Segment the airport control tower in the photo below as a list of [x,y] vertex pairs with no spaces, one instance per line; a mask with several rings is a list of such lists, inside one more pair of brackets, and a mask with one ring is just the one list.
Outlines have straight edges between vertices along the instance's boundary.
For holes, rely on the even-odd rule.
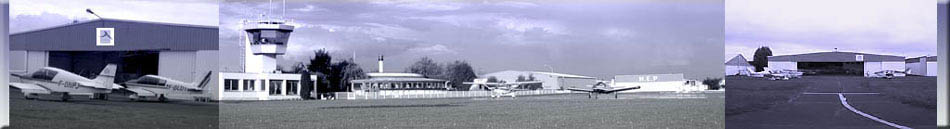
[[273,73],[277,72],[277,56],[283,55],[286,51],[290,33],[294,30],[294,26],[288,25],[283,21],[273,20],[260,20],[262,21],[245,22],[244,26],[245,38],[244,73]]

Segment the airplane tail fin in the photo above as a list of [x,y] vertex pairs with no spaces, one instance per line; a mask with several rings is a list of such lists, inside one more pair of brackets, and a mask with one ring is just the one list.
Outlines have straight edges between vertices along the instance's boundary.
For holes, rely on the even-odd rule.
[[99,86],[105,88],[111,89],[120,88],[118,87],[114,87],[114,81],[116,73],[117,66],[114,64],[108,64],[95,79],[92,79],[96,82],[99,83]]
[[210,81],[210,77],[212,73],[211,71],[208,71],[205,75],[195,79],[192,85],[198,88],[204,88]]

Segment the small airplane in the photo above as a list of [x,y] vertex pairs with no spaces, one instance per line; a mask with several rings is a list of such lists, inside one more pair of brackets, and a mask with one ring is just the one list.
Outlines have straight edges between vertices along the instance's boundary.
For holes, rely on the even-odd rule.
[[623,91],[637,89],[641,88],[639,87],[641,86],[637,86],[622,88],[614,88],[610,86],[606,83],[602,81],[593,85],[591,89],[573,88],[569,88],[566,90],[574,91],[587,92],[589,96],[587,97],[592,98],[597,98],[597,94],[614,94],[616,99],[618,97],[617,93]]
[[907,75],[907,73],[909,73],[912,71],[909,69],[904,70],[906,71],[889,70],[885,70],[871,73],[866,73],[867,75],[867,77],[876,78],[880,78],[891,79],[899,77],[903,77]]
[[10,86],[19,89],[23,92],[26,99],[33,99],[38,98],[40,94],[45,94],[47,95],[56,93],[62,95],[61,100],[64,101],[71,99],[71,95],[81,94],[86,95],[91,94],[90,99],[108,100],[108,94],[112,92],[112,90],[121,88],[121,86],[113,83],[117,66],[114,64],[107,64],[95,79],[89,79],[62,69],[51,67],[44,67],[28,75],[24,75],[10,74],[18,79],[21,82],[11,82]]
[[794,71],[789,71],[785,72],[781,71],[776,71],[772,70],[767,67],[762,71],[760,72],[756,72],[751,68],[747,68],[747,71],[750,73],[749,76],[754,77],[766,77],[770,79],[771,80],[788,80],[792,78],[800,78],[803,73],[802,72]]
[[124,83],[126,87],[125,89],[134,92],[135,94],[129,96],[130,100],[136,101],[145,99],[154,98],[158,100],[163,102],[167,100],[166,95],[172,93],[181,93],[202,94],[204,86],[208,84],[210,80],[211,73],[210,71],[202,77],[194,79],[196,82],[191,83],[187,83],[180,81],[167,78],[155,75],[147,75],[140,77],[136,79],[130,80]]
[[528,89],[519,89],[518,86],[528,84],[540,84],[543,82],[537,81],[515,82],[509,83],[487,82],[487,79],[476,79],[472,82],[465,82],[462,84],[468,84],[472,85],[469,90],[477,90],[482,89],[491,91],[491,98],[499,98],[505,95],[509,95],[513,98],[517,96],[513,93],[517,91],[525,91]]

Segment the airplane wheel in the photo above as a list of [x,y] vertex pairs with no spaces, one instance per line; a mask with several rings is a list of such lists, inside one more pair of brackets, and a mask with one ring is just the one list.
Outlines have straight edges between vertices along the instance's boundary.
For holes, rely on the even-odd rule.
[[615,99],[618,99],[618,95],[619,94],[615,93]]
[[68,93],[63,93],[62,96],[61,100],[63,101],[67,101],[71,98],[70,97]]
[[593,95],[589,93],[588,96],[589,99],[593,98]]
[[160,102],[165,102],[166,100],[167,99],[163,96],[165,95],[160,95],[158,99]]
[[33,95],[29,94],[24,94],[24,98],[28,100],[32,100],[35,98],[30,97]]

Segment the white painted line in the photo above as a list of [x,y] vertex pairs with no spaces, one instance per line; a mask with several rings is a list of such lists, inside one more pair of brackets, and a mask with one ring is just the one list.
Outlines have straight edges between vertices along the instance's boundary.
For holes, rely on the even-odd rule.
[[812,92],[805,92],[801,94],[828,94],[832,95],[845,94],[881,94],[879,93],[859,93],[861,92],[855,93],[826,93],[816,92],[818,93]]
[[846,99],[843,94],[838,94],[840,100],[843,106],[844,106],[851,111],[870,119],[874,120],[878,122],[883,123],[896,128],[903,129],[912,129],[912,128],[904,126],[899,125],[894,123],[889,122],[876,117],[859,111],[847,103]]

